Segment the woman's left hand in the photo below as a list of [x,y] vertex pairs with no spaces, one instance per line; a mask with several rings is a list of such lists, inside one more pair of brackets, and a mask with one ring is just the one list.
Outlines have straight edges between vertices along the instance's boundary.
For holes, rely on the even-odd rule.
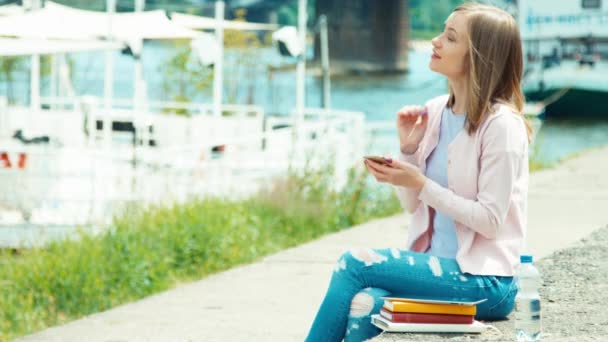
[[387,165],[383,165],[380,163],[375,162],[371,160],[365,160],[366,167],[379,182],[393,184],[391,185],[401,186],[417,190],[421,190],[425,184],[426,178],[420,171],[418,168],[406,162],[386,158]]

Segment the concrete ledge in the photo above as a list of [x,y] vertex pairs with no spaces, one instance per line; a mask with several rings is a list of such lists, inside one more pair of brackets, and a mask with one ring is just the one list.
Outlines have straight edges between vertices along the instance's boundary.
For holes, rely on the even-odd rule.
[[[605,312],[605,304],[608,298],[608,225],[571,247],[554,253],[537,263],[543,279],[543,286],[541,290],[541,304],[544,341],[597,341],[604,340],[608,334],[607,318]],[[372,340],[376,342],[441,341],[449,340],[450,342],[467,341],[514,341],[514,322],[511,315],[508,320],[488,323],[496,328],[478,335],[440,334],[418,334],[384,333]]]

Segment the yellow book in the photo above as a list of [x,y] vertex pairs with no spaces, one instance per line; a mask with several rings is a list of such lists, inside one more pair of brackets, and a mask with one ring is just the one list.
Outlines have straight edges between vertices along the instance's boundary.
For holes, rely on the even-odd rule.
[[391,300],[384,300],[384,308],[393,312],[422,313],[445,314],[474,316],[476,313],[476,305],[466,305],[444,304],[426,303]]

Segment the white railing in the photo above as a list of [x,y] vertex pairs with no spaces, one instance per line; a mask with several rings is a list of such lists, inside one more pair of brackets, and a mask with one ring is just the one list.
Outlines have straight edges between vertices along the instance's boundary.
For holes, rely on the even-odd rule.
[[366,148],[370,154],[395,156],[398,151],[398,138],[396,128],[396,124],[394,120],[387,120],[385,121],[367,121],[365,127],[365,134],[368,145]]
[[[145,111],[156,113],[175,113],[186,114],[189,116],[204,115],[213,116],[213,105],[208,103],[165,101],[146,101],[142,104]],[[91,96],[85,96],[81,97],[41,97],[41,106],[54,109],[75,110],[81,110],[83,106],[88,106],[93,108],[104,109],[104,99],[99,97]],[[258,106],[252,105],[222,104],[221,116],[234,116],[239,117],[263,115],[263,109]],[[114,98],[110,103],[112,109],[123,110],[135,110],[136,104],[132,99],[120,99]]]

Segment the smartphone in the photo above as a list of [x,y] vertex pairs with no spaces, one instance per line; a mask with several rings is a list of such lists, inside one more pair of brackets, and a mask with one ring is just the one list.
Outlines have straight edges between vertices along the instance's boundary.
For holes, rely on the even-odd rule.
[[388,165],[388,163],[384,157],[380,156],[371,155],[367,155],[362,158],[367,159],[384,165]]

